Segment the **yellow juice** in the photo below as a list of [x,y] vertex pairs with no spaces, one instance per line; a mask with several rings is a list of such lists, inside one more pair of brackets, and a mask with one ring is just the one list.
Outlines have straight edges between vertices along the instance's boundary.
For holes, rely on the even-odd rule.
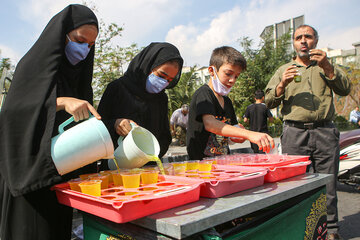
[[101,180],[101,189],[105,189],[108,188],[109,182],[109,175],[105,175],[95,174],[94,175],[90,175],[89,178],[91,180]]
[[122,176],[120,172],[113,172],[112,175],[113,181],[115,186],[123,186]]
[[90,180],[88,181],[84,181],[79,184],[82,193],[94,196],[101,196],[101,180]]
[[187,165],[186,162],[176,162],[172,163],[172,165],[174,169],[174,174],[177,175],[181,175],[185,174]]
[[186,169],[187,171],[192,170],[198,170],[199,168],[199,161],[188,161],[186,164]]
[[140,173],[133,173],[127,172],[129,173],[123,173],[121,174],[124,188],[138,188],[140,185]]
[[161,174],[164,175],[165,175],[165,173],[162,162],[161,161],[157,156],[153,155],[149,155],[151,158],[150,162],[151,161],[155,161],[157,164]]
[[212,161],[200,161],[199,166],[199,171],[202,172],[210,172],[212,168]]
[[156,171],[145,171],[141,173],[141,180],[142,184],[150,184],[157,183],[158,181],[158,172]]
[[68,183],[70,185],[70,189],[76,191],[81,192],[81,190],[79,184],[84,180],[78,179],[71,179],[73,180],[69,180]]

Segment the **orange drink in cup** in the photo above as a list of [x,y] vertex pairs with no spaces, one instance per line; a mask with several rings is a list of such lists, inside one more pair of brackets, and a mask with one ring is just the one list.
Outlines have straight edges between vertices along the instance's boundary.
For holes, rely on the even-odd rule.
[[134,172],[129,171],[127,172],[122,172],[121,174],[124,188],[138,188],[140,185],[140,172],[138,172],[134,171]]
[[83,181],[80,183],[79,184],[82,193],[94,196],[101,196],[101,180],[85,180],[87,181]]
[[100,171],[100,173],[98,174],[103,175],[109,175],[109,183],[113,183],[113,179],[111,173],[112,175],[111,170],[107,170],[105,171]]
[[120,172],[116,171],[114,171],[113,173],[112,171],[112,176],[113,182],[115,186],[123,186],[122,176]]
[[198,170],[199,168],[199,162],[201,161],[197,160],[189,160],[191,161],[187,161],[186,164],[186,169],[187,171]]
[[104,175],[96,174],[92,174],[94,175],[90,175],[89,178],[91,180],[99,180],[103,181],[101,183],[101,189],[105,189],[108,188],[109,182],[109,175]]
[[186,164],[187,166],[186,162],[176,162],[172,163],[172,164],[174,171],[174,175],[177,176],[185,176],[186,168]]
[[158,171],[154,170],[146,170],[141,173],[141,183],[145,185],[148,184],[153,184],[158,182]]
[[213,161],[211,160],[203,160],[199,162],[199,171],[202,172],[210,172],[212,168],[212,165]]
[[79,178],[82,180],[88,180],[90,175],[94,175],[96,173],[86,173],[88,174],[83,174],[79,175]]
[[72,179],[68,181],[68,183],[70,187],[70,189],[76,191],[81,192],[81,190],[79,184],[80,183],[82,183],[80,182],[84,181],[79,178],[75,179]]

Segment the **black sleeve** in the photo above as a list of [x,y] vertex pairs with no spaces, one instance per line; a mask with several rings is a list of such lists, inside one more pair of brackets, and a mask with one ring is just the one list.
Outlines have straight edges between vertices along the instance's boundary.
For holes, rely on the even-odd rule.
[[244,117],[249,119],[250,117],[250,109],[249,111],[250,106],[248,106],[245,112]]
[[101,118],[108,130],[111,136],[114,143],[116,143],[119,136],[118,135],[115,130],[114,126],[115,122],[118,117],[118,114],[116,110],[117,108],[113,106],[122,106],[122,104],[121,97],[117,88],[112,81],[107,87],[100,101],[98,108],[98,113],[100,114]]
[[269,111],[268,107],[266,113],[267,111],[267,116],[268,118],[273,117],[273,116],[270,110]]

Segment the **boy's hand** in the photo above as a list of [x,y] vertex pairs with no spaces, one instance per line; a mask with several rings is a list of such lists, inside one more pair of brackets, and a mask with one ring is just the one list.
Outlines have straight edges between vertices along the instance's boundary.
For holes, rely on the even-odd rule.
[[273,138],[267,134],[266,133],[256,132],[251,131],[251,133],[249,136],[248,140],[253,143],[257,144],[259,148],[259,150],[263,150],[261,151],[269,153],[270,149],[273,148],[274,148],[275,144]]
[[124,137],[130,132],[132,128],[130,124],[131,123],[135,123],[137,125],[135,122],[129,119],[120,118],[115,121],[114,127],[117,134]]

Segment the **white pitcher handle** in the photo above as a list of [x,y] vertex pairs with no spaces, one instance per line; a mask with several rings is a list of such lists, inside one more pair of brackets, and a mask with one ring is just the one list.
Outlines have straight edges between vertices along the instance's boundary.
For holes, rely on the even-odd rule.
[[[61,124],[59,125],[58,130],[58,131],[60,134],[64,132],[64,128],[68,125],[74,121],[74,117],[73,116],[71,117],[65,121]],[[92,117],[94,117],[90,112],[89,115],[89,119]]]

